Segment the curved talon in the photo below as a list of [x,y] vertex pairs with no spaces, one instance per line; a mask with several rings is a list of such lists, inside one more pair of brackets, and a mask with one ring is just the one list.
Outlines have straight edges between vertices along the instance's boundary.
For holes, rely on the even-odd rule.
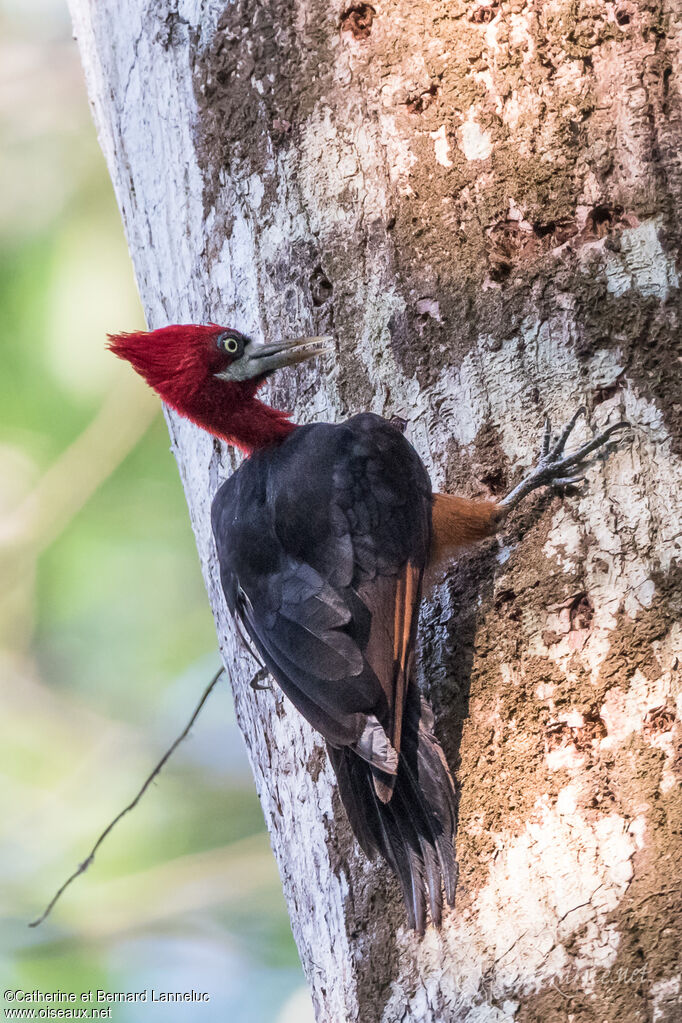
[[250,687],[255,691],[265,691],[272,690],[272,684],[264,681],[269,676],[269,670],[265,667],[258,670],[249,682]]
[[551,452],[551,458],[553,459],[562,454],[567,441],[577,422],[581,415],[587,415],[587,411],[585,406],[581,405],[577,410],[562,432],[555,446]]
[[567,477],[554,478],[551,485],[556,486],[574,486],[587,478],[583,475]]
[[541,456],[544,457],[548,454],[551,442],[551,421],[548,415],[545,418],[543,440],[541,450]]
[[630,424],[625,420],[615,424],[603,431],[591,440],[583,445],[574,453],[563,458],[558,465],[564,468],[572,467],[577,465],[581,462],[590,454],[605,443],[612,434],[621,429],[630,428]]
[[542,445],[542,452],[538,463],[530,472],[498,505],[500,514],[506,514],[531,492],[543,485],[556,486],[572,486],[584,480],[586,476],[567,473],[567,470],[577,470],[579,474],[584,467],[589,455],[608,441],[611,436],[620,430],[630,428],[630,424],[624,420],[609,426],[571,454],[561,457],[567,441],[580,416],[586,414],[586,406],[581,406],[564,428],[554,446],[551,448],[551,422],[546,416]]

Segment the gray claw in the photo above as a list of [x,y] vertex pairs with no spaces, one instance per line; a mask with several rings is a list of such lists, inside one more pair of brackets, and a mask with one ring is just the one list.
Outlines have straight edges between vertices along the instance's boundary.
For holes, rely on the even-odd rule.
[[548,417],[545,422],[541,456],[537,465],[499,504],[500,510],[505,513],[511,510],[526,496],[540,486],[573,486],[585,479],[583,475],[572,474],[566,470],[581,471],[584,467],[587,457],[593,452],[604,445],[614,433],[620,430],[630,428],[630,424],[624,420],[608,427],[572,454],[561,457],[568,439],[579,417],[587,412],[582,405],[562,431],[555,445],[551,449],[551,425]]
[[268,668],[263,667],[251,678],[249,685],[255,691],[261,691],[272,690],[272,683],[267,682],[263,685],[263,680],[267,678],[269,674]]
[[626,421],[622,421],[609,427],[584,445],[571,455],[565,457],[560,463],[563,468],[567,468],[579,465],[587,456],[600,447],[610,438],[612,434],[621,429],[630,428],[630,424]]
[[567,441],[577,422],[581,415],[587,415],[586,407],[584,405],[579,407],[574,415],[562,432],[557,443],[549,454],[552,461],[562,454]]
[[583,475],[579,475],[577,476],[555,478],[552,482],[552,486],[574,486],[587,478]]
[[544,457],[548,454],[551,442],[551,422],[548,414],[545,419],[543,439],[541,453],[542,457]]

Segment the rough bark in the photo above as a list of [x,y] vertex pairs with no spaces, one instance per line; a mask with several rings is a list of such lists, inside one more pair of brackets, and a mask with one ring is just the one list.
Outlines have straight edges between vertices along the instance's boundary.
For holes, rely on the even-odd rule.
[[596,425],[623,413],[634,424],[634,439],[589,473],[588,485],[577,495],[536,497],[508,524],[503,536],[460,559],[423,609],[420,681],[436,705],[439,734],[461,787],[458,908],[422,940],[407,930],[395,883],[383,867],[365,862],[349,834],[320,741],[278,694],[251,692],[246,683],[255,667],[235,640],[218,585],[209,521],[210,497],[235,460],[204,434],[168,417],[222,649],[318,1019],[328,1021],[672,1021],[682,1013],[680,870],[682,847],[679,644],[682,453],[678,269],[682,243],[682,114],[679,99],[682,8],[676,0],[441,2],[382,0],[345,6],[320,0],[70,0],[100,137],[112,174],[149,323],[214,320],[269,339],[330,330],[338,340],[338,362],[324,371],[304,368],[275,383],[271,397],[303,421],[340,418],[363,408],[402,418],[436,485],[469,495],[502,493],[534,459],[546,410],[559,422],[583,401]]

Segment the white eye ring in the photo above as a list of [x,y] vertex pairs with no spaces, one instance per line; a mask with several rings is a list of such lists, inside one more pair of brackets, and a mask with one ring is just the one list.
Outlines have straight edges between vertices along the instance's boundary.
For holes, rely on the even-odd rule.
[[229,337],[225,339],[224,344],[225,351],[231,354],[238,352],[239,344],[235,338]]

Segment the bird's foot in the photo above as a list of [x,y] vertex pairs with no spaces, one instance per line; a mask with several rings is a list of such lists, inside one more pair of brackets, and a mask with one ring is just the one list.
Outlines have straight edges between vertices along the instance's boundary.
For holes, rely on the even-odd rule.
[[581,406],[554,442],[549,417],[546,418],[540,457],[537,464],[531,471],[499,504],[500,511],[505,514],[515,507],[526,496],[541,486],[573,486],[585,479],[584,471],[587,467],[587,460],[592,453],[604,446],[617,431],[630,428],[630,423],[621,421],[606,428],[571,454],[564,456],[564,450],[568,439],[579,417],[586,414],[586,408]]
[[254,674],[249,683],[250,687],[255,691],[263,691],[272,690],[272,682],[263,681],[268,678],[269,672],[265,666],[260,669]]

